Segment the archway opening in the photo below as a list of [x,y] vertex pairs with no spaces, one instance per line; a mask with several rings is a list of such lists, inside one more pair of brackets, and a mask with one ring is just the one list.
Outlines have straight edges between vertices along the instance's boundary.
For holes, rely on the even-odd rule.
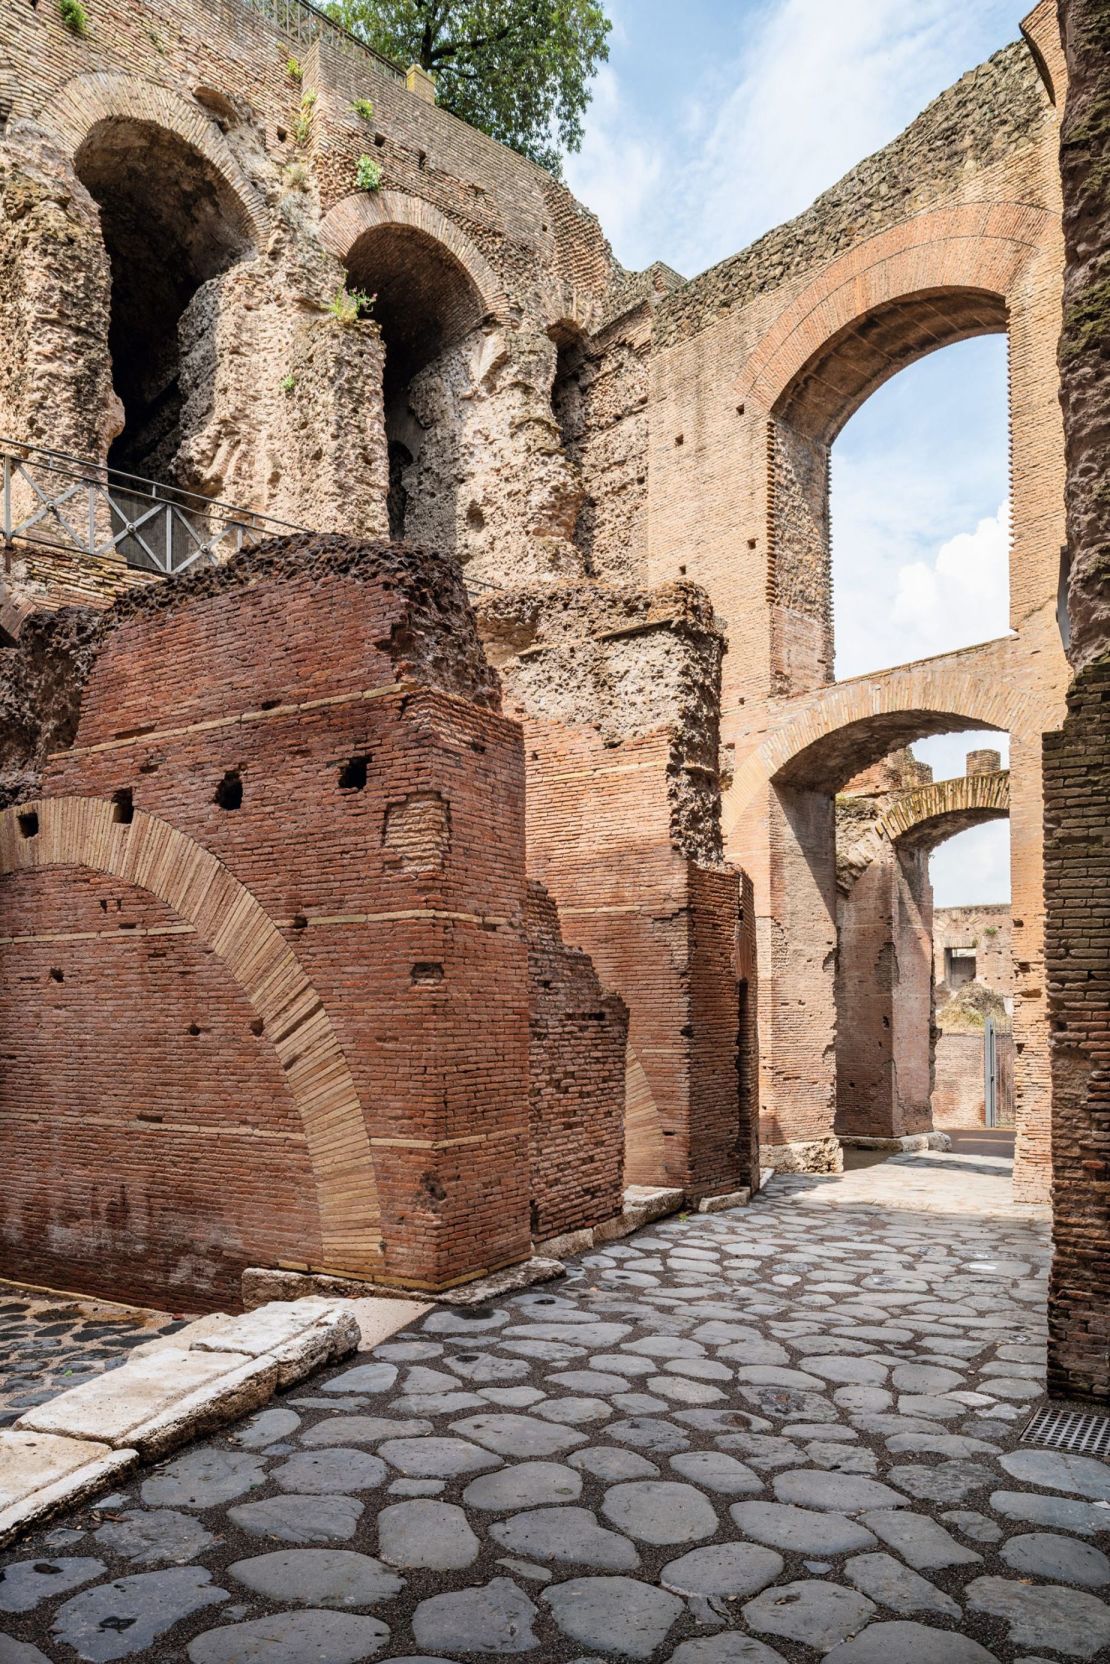
[[[1009,775],[1003,766],[1006,736],[963,734],[896,751],[848,782],[836,798],[837,946],[835,985],[836,1053],[836,1130],[842,1140],[884,1139],[1012,1121],[1012,983],[1008,895]],[[958,740],[979,741],[965,757],[953,757]],[[914,752],[932,753],[941,766],[935,779],[932,766]]]
[[[211,162],[179,136],[155,124],[129,119],[109,119],[93,126],[74,159],[78,176],[99,206],[103,238],[111,266],[110,348],[114,387],[124,407],[124,427],[111,445],[108,462],[121,470],[192,488],[204,483],[176,477],[186,397],[183,373],[182,320],[201,287],[253,252],[251,225],[242,203]],[[200,320],[199,339],[211,334],[213,320]]]
[[862,316],[822,345],[788,386],[773,410],[771,522],[774,680],[777,693],[794,693],[1006,634],[1008,608],[1008,415],[1005,305],[1001,297],[973,289],[936,289],[903,297]]
[[357,239],[346,258],[349,287],[372,297],[371,314],[381,331],[385,351],[383,402],[389,461],[389,534],[453,551],[458,543],[457,511],[460,465],[458,402],[470,394],[472,380],[467,350],[484,317],[484,305],[477,287],[461,263],[439,241],[414,227],[392,224],[371,228]]

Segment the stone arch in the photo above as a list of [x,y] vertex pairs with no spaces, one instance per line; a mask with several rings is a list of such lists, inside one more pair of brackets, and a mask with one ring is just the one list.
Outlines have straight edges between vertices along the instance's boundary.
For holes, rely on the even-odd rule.
[[36,119],[67,148],[74,159],[92,129],[102,123],[130,122],[162,129],[196,150],[213,168],[240,203],[250,225],[252,242],[261,247],[272,225],[270,209],[237,160],[233,150],[208,112],[163,86],[132,75],[107,70],[80,75],[65,83],[37,112]]
[[881,832],[893,843],[909,847],[930,849],[976,824],[1010,816],[1010,779],[1008,770],[997,770],[937,781],[903,794],[887,808],[880,821]]
[[[832,361],[824,356],[835,347],[837,368],[849,371],[843,388],[828,387],[829,396],[838,395],[842,410],[835,431],[883,380],[914,358],[954,340],[1006,327],[1005,308],[1030,260],[1047,245],[1053,229],[1050,213],[1032,204],[962,204],[921,214],[870,237],[827,264],[775,321],[749,357],[739,378],[738,395],[750,408],[769,414],[793,408],[803,375],[819,380]],[[858,334],[873,315],[884,323],[873,342],[863,341],[855,361],[842,351],[854,331]],[[951,299],[953,316],[946,321],[944,300]],[[818,401],[824,424],[833,419]]]
[[347,266],[356,247],[368,234],[387,229],[406,229],[438,246],[465,274],[481,299],[482,313],[503,321],[508,303],[503,285],[481,252],[457,225],[431,204],[398,191],[358,192],[339,200],[324,217],[319,232],[321,244]]
[[[127,826],[115,821],[111,801],[85,797],[58,797],[21,804],[0,813],[0,875],[55,865],[83,866],[141,887],[173,909],[221,960],[263,1020],[302,1121],[315,1184],[325,1268],[366,1275],[381,1264],[380,1211],[370,1141],[357,1092],[338,1039],[320,997],[297,958],[257,900],[212,853],[168,822],[137,810]],[[37,815],[37,833],[27,837],[19,822],[29,814]]]

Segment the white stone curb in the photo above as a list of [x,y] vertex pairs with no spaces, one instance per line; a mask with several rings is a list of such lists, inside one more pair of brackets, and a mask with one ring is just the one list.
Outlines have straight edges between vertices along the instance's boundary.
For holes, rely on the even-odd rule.
[[150,1460],[259,1408],[274,1392],[359,1349],[360,1325],[351,1307],[319,1298],[270,1304],[240,1318],[214,1313],[172,1335],[136,1348],[125,1363],[25,1413],[12,1428],[0,1430],[0,1545],[63,1507],[76,1503],[141,1460]]

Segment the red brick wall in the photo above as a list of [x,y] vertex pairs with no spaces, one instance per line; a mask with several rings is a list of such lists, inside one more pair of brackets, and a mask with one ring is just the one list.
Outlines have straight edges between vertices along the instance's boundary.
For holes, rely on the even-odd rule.
[[1110,1048],[1110,659],[1081,670],[1068,694],[1068,715],[1061,731],[1044,736],[1048,994],[1052,1034],[1054,1255],[1050,1288],[1049,1385],[1057,1393],[1110,1401]]
[[563,943],[556,905],[541,883],[528,883],[525,917],[528,937],[531,1045],[529,1078],[532,1236],[539,1241],[603,1222],[622,1210],[624,1155],[624,1082],[628,1013],[620,998],[605,993],[586,954]]
[[[132,793],[136,824],[97,830],[86,859],[125,863],[128,837],[144,850],[145,889],[159,892],[158,826],[246,888],[215,937],[254,907],[258,932],[276,927],[307,981],[296,1037],[250,1031],[250,1012],[220,965],[220,944],[198,932],[145,938],[125,926],[167,909],[105,883],[106,912],[89,901],[82,867],[0,877],[0,930],[38,937],[91,909],[102,934],[78,944],[21,944],[35,971],[14,984],[4,1018],[10,1039],[0,1098],[5,1157],[6,1272],[22,1276],[27,1209],[57,1256],[55,1281],[110,1287],[116,1297],[154,1297],[175,1254],[193,1303],[226,1302],[236,1270],[252,1262],[321,1265],[316,1210],[342,1209],[344,1191],[375,1176],[381,1221],[355,1216],[335,1241],[351,1240],[356,1269],[419,1286],[443,1285],[528,1253],[527,968],[523,921],[523,765],[518,727],[500,716],[454,569],[416,554],[311,540],[163,586],[110,614],[84,692],[75,746],[49,761],[42,787],[44,856],[56,845],[51,802]],[[47,994],[76,1002],[50,1070],[37,1022],[46,959],[75,974]],[[329,1175],[309,1188],[282,1075],[296,1086],[302,1123]],[[0,839],[7,865],[38,858],[9,810]],[[222,1124],[234,1117],[217,1162],[211,1137],[178,1134],[179,1121]],[[101,1222],[96,1240],[65,1237],[75,1207]],[[68,1171],[62,1124],[84,1141],[81,1179]],[[241,808],[220,807],[216,788],[233,773],[242,784]],[[331,1024],[334,1050],[305,1078],[321,1026]],[[40,1082],[32,1110],[39,1137],[23,1137],[28,1071]],[[152,1217],[152,1171],[173,1171],[175,1183]],[[289,1136],[292,1162],[284,1179],[266,1152]],[[129,1221],[151,1220],[140,1267]],[[225,1238],[224,1258],[213,1264],[198,1252],[217,1232]],[[339,1101],[342,1074],[353,1084],[355,1125]],[[160,1129],[137,1118],[153,1105],[167,1116]],[[53,1153],[52,1185],[43,1187],[44,1153]],[[42,918],[27,918],[27,884]]]
[[320,1259],[320,1232],[303,1127],[278,1059],[264,1034],[255,1033],[256,1011],[217,957],[184,928],[180,916],[145,890],[79,866],[12,873],[1,880],[0,1044],[5,1060],[0,1096],[5,1181],[0,1190],[0,1252],[5,1274],[50,1286],[70,1287],[172,1307],[235,1303],[244,1262],[276,1263],[295,1243],[298,1258]]
[[984,1126],[984,1041],[982,1033],[962,1033],[942,1030],[937,1037],[935,1049],[935,1080],[933,1098],[933,1122],[938,1130]]
[[649,734],[609,748],[595,732],[526,716],[524,723],[528,771],[528,865],[557,899],[564,934],[589,953],[603,982],[621,995],[630,1010],[625,1179],[628,1183],[681,1186],[694,1196],[735,1189],[750,1182],[750,1148],[741,1146],[741,1114],[737,1060],[739,1036],[738,877],[733,869],[703,867],[672,848],[668,788],[669,732]]

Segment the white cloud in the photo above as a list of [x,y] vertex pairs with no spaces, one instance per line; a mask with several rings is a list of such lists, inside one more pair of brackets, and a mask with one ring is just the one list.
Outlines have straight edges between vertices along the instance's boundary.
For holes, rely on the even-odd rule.
[[907,650],[892,662],[903,662],[1002,636],[1008,631],[1008,568],[1010,533],[1010,505],[1002,502],[995,515],[980,520],[974,532],[960,534],[943,543],[932,562],[920,560],[899,567],[892,611],[893,630]]

